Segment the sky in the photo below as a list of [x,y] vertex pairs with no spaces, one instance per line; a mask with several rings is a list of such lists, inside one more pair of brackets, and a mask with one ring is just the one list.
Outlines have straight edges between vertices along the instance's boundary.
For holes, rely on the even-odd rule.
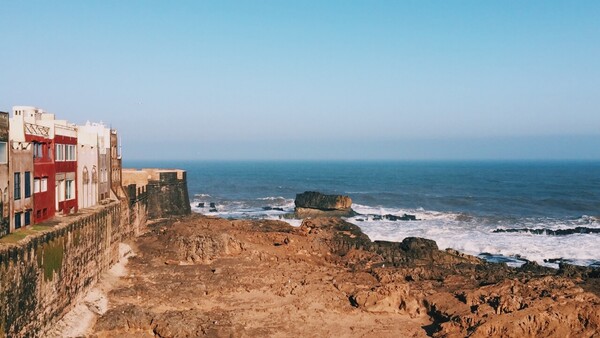
[[0,61],[0,111],[10,111],[14,105],[33,105],[76,123],[99,120],[119,130],[125,159],[253,160],[328,159],[410,159],[567,159],[600,160],[600,1],[252,1],[0,1],[0,43],[3,51]]

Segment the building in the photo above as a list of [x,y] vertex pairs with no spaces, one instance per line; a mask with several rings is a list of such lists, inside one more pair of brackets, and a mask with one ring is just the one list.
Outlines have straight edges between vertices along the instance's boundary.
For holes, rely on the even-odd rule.
[[98,189],[99,183],[99,163],[98,133],[89,122],[82,126],[77,127],[77,169],[78,177],[77,183],[78,193],[78,202],[79,208],[85,208],[93,206],[98,203],[99,193]]
[[47,113],[40,109],[32,107],[16,107],[13,109],[18,109],[23,111],[23,124],[15,127],[23,128],[25,137],[25,141],[32,144],[33,152],[33,224],[38,223],[51,218],[55,216],[55,166],[53,154],[54,144],[54,115]]
[[9,164],[9,180],[10,182],[8,191],[10,204],[10,232],[22,227],[27,226],[32,224],[33,197],[32,195],[33,173],[34,168],[33,159],[33,146],[32,142],[27,142],[25,137],[24,120],[24,116],[35,114],[36,108],[32,107],[23,107],[19,106],[13,108],[13,117],[9,119],[9,152],[8,156]]
[[54,120],[55,132],[54,140],[55,150],[55,160],[56,176],[55,197],[56,211],[65,215],[77,212],[78,208],[77,191],[77,130],[76,126],[68,123],[64,120]]
[[116,129],[110,129],[110,160],[111,176],[110,180],[111,188],[116,197],[120,199],[126,196],[121,182],[122,178],[122,167],[121,152],[120,148],[118,144],[118,135]]
[[110,162],[110,137],[111,131],[102,123],[89,123],[89,122],[82,126],[78,126],[78,132],[83,131],[87,133],[91,133],[96,134],[97,142],[97,166],[98,180],[97,189],[98,195],[97,200],[100,201],[106,200],[111,198],[111,188],[109,171],[111,171]]
[[9,135],[9,116],[7,112],[0,112],[0,237],[6,235],[10,230],[10,203],[8,191],[9,185],[9,172],[8,155],[9,151],[8,147]]
[[12,118],[8,113],[0,112],[0,237],[20,228],[51,219],[58,214],[65,215],[76,213],[81,208],[86,208],[111,199],[124,199],[127,195],[122,185],[122,170],[121,155],[117,131],[109,128],[101,123],[88,123],[79,127],[64,120],[57,120],[54,115],[35,107],[27,106],[14,106]]

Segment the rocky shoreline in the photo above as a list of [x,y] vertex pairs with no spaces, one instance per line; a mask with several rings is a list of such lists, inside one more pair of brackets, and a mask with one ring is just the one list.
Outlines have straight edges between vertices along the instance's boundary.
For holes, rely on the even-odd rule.
[[252,337],[325,336],[348,337],[475,337],[596,336],[600,330],[600,275],[598,270],[564,264],[557,270],[529,263],[517,268],[492,263],[452,250],[439,250],[434,241],[417,238],[408,238],[399,243],[378,241],[373,242],[355,225],[336,218],[306,219],[299,228],[280,221],[230,220],[194,215],[157,227],[130,243],[137,256],[130,258],[127,276],[123,277],[119,286],[108,293],[109,309],[99,317],[89,336],[182,337],[212,336]]

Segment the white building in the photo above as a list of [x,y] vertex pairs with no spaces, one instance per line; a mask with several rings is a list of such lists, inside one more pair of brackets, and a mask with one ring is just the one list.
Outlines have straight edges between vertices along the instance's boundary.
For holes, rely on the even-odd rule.
[[99,159],[98,134],[97,129],[88,122],[83,126],[78,126],[77,131],[77,149],[78,195],[78,203],[80,208],[85,208],[93,206],[98,203],[99,193],[98,187],[99,183],[99,168],[98,163]]

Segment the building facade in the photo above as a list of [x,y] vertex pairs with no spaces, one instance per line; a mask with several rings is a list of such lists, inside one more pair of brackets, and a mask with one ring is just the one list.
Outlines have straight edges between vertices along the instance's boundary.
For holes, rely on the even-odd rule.
[[55,163],[56,173],[55,200],[56,211],[65,215],[77,212],[78,208],[77,192],[78,194],[77,183],[77,128],[63,120],[54,120],[55,132],[54,142],[55,150]]
[[127,194],[122,186],[122,172],[121,155],[117,131],[109,128],[101,123],[88,123],[79,127],[64,120],[57,120],[54,115],[35,107],[27,106],[14,106],[12,118],[8,113],[0,112],[0,237],[24,227],[49,220],[58,215],[67,215],[75,213],[81,208],[88,208],[107,201],[126,198]]
[[29,107],[13,107],[13,117],[9,119],[9,178],[10,184],[8,189],[10,204],[10,232],[15,230],[32,224],[33,197],[32,195],[33,173],[34,168],[33,161],[33,144],[25,140],[24,119],[25,115],[32,114],[35,108]]
[[116,130],[112,129],[110,131],[110,159],[111,175],[110,179],[111,189],[117,198],[124,198],[125,194],[124,190],[122,186],[122,166],[121,153],[120,148],[118,142],[118,135]]
[[78,188],[78,202],[79,208],[85,208],[93,206],[98,203],[99,193],[98,187],[99,183],[99,169],[98,163],[99,159],[98,150],[98,133],[94,130],[89,122],[83,126],[79,126],[77,130],[77,168],[78,178],[77,182]]
[[51,218],[55,216],[55,166],[53,154],[54,128],[53,123],[54,115],[45,112],[40,109],[31,107],[24,110],[23,125],[14,127],[24,128],[25,141],[31,143],[33,152],[33,223],[38,223]]

